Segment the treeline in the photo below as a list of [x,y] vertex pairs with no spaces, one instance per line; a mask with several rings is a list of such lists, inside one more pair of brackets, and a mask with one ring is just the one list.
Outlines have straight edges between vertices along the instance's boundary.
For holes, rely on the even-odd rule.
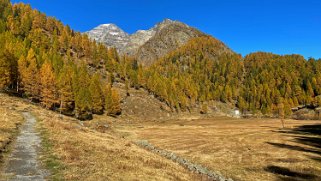
[[120,114],[121,110],[120,105],[120,98],[116,90],[112,89],[112,81],[100,78],[105,75],[88,71],[88,67],[103,67],[111,61],[114,61],[114,50],[108,50],[103,45],[90,41],[88,37],[72,30],[60,22],[37,11],[31,9],[30,5],[18,4],[12,5],[9,0],[0,0],[0,7],[0,89],[4,89],[19,94],[36,102],[40,102],[45,108],[57,110],[65,114],[75,115],[80,119],[90,119],[93,114],[102,114],[105,110],[108,115],[114,116]]

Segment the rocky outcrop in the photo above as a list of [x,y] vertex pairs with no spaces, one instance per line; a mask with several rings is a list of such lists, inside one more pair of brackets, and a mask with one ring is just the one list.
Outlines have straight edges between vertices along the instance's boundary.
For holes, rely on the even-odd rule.
[[228,179],[223,176],[219,173],[212,171],[200,165],[196,164],[193,163],[188,160],[176,155],[175,153],[164,150],[156,147],[152,145],[146,140],[139,140],[141,141],[137,141],[135,144],[148,150],[164,157],[178,163],[186,168],[192,172],[194,172],[203,176],[209,177],[208,178],[208,180],[219,181],[233,181],[232,179]]
[[120,51],[120,53],[129,55],[130,56],[135,56],[137,52],[138,49],[143,45],[151,38],[155,35],[156,31],[153,29],[149,29],[151,30],[140,30],[130,36],[128,44],[122,49],[118,50]]
[[205,36],[205,34],[183,23],[167,19],[162,22],[156,25],[154,29],[155,29],[156,34],[152,37],[143,45],[138,49],[136,56],[140,64],[148,66],[154,63],[154,62],[168,53],[178,48],[186,43],[191,39],[196,37]]

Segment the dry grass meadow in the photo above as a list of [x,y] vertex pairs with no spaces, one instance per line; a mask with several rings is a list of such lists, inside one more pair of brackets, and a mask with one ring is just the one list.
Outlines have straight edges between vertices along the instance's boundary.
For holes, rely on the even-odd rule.
[[206,119],[188,119],[161,121],[134,121],[114,119],[103,116],[95,116],[95,120],[88,122],[81,122],[38,107],[20,99],[9,97],[0,93],[0,145],[2,150],[14,137],[17,133],[17,127],[23,120],[20,114],[21,111],[29,111],[38,118],[38,126],[43,138],[43,150],[41,158],[44,164],[52,173],[52,180],[197,180],[201,180],[201,178],[174,162],[136,146],[132,141],[147,140],[155,146],[170,151],[195,163],[200,164],[212,170],[221,172],[224,176],[238,180],[321,180],[321,121],[308,121],[286,120],[286,129],[281,129],[281,120],[271,119],[236,119],[221,117]]
[[321,121],[308,121],[286,120],[286,129],[281,129],[281,120],[271,119],[235,119],[223,117],[198,120],[175,120],[163,122],[143,122],[129,125],[125,123],[114,126],[119,130],[119,134],[124,135],[127,139],[136,140],[147,140],[155,146],[173,152],[194,162],[220,172],[224,175],[235,180],[321,180]]
[[[41,133],[43,140],[43,148],[41,158],[43,165],[51,171],[51,180],[122,180],[199,180],[199,176],[189,172],[179,165],[159,156],[140,148],[129,141],[117,136],[110,128],[104,133],[95,130],[81,125],[79,121],[68,117],[62,117],[58,114],[30,104],[20,99],[9,97],[0,93],[0,101],[7,103],[1,105],[1,111],[6,107],[7,113],[5,119],[1,119],[0,130],[0,140],[5,139],[11,136],[2,131],[10,132],[11,128],[17,130],[14,125],[16,120],[22,121],[23,120],[19,113],[22,111],[29,111],[38,118],[38,128]],[[2,111],[0,115],[4,115]],[[15,108],[10,112],[9,110]]]
[[[1,169],[2,164],[4,160],[3,159],[4,155],[8,152],[9,147],[8,149],[9,144],[13,141],[18,131],[18,126],[22,123],[23,119],[23,118],[13,107],[13,109],[8,106],[8,101],[10,100],[6,100],[0,99],[0,168]],[[11,100],[9,104],[13,104],[15,102]],[[2,95],[0,93],[0,98],[1,98]]]

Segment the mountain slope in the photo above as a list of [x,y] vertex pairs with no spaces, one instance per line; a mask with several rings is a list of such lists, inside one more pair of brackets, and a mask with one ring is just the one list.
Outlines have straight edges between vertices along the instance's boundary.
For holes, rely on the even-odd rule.
[[[40,104],[47,109],[58,110],[62,113],[75,116],[80,119],[90,119],[93,114],[102,114],[104,111],[111,115],[111,110],[117,107],[117,115],[120,111],[118,105],[120,104],[117,92],[101,81],[101,77],[106,75],[106,70],[99,71],[101,74],[93,72],[102,68],[109,63],[109,59],[113,58],[105,46],[92,41],[86,36],[72,30],[57,20],[35,10],[28,5],[21,3],[12,5],[9,0],[1,0],[0,5],[1,14],[0,20],[0,89],[22,96]],[[89,67],[95,71],[89,71]]]
[[146,69],[146,88],[158,96],[160,99],[165,101],[171,108],[179,110],[189,110],[196,104],[213,100],[229,103],[235,103],[238,95],[237,90],[240,86],[241,80],[242,78],[243,66],[241,62],[242,57],[229,49],[220,41],[208,36],[207,36],[190,39],[186,44],[171,52]]
[[158,59],[170,52],[178,48],[188,42],[192,38],[203,36],[205,36],[205,34],[183,23],[176,21],[166,20],[156,25],[155,30],[156,32],[154,36],[138,49],[136,56],[140,63],[147,66],[151,65]]
[[90,38],[102,43],[103,43],[109,47],[113,47],[117,48],[120,53],[128,55],[133,56],[137,59],[140,64],[150,66],[158,59],[170,52],[183,45],[192,38],[203,36],[207,35],[198,30],[178,21],[174,21],[166,19],[162,22],[157,24],[152,28],[148,30],[140,30],[133,34],[129,35],[115,25],[111,26],[110,24],[105,25],[101,25],[90,31],[86,32]]

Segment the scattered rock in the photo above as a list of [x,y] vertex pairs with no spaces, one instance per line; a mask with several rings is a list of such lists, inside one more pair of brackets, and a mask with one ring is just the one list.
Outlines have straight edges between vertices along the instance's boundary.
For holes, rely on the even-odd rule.
[[207,176],[209,180],[228,181],[233,181],[233,180],[229,178],[225,178],[225,177],[220,174],[222,173],[211,171],[205,167],[202,166],[197,164],[193,164],[193,163],[183,158],[176,155],[175,153],[160,149],[152,145],[146,140],[141,140],[136,142],[135,143],[135,144],[157,154],[167,158],[183,166],[192,172],[198,173],[199,174],[203,176]]
[[105,132],[109,129],[109,125],[105,124],[98,124],[97,122],[96,129],[97,131],[103,133],[107,133]]

